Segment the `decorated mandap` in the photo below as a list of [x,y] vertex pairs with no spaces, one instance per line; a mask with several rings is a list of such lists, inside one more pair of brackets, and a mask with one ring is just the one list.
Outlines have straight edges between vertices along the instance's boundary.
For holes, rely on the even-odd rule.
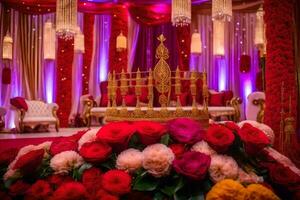
[[300,53],[300,2],[294,0],[45,0],[0,0],[0,199],[9,200],[228,200],[300,200],[300,134],[299,129]]

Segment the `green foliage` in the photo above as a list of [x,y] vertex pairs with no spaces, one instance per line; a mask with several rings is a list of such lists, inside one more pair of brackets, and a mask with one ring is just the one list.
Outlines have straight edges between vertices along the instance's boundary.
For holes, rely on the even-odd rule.
[[159,179],[157,179],[150,175],[146,172],[145,172],[135,178],[133,185],[133,190],[141,191],[145,192],[148,191],[152,191],[156,190],[159,184]]
[[160,142],[161,143],[167,146],[169,145],[170,141],[170,135],[168,134],[166,134],[162,136]]

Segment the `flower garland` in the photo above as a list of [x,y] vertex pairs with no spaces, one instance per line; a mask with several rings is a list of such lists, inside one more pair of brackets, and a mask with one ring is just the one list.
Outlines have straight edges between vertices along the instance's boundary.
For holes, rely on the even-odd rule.
[[[267,46],[266,69],[266,102],[265,123],[272,127],[275,133],[279,134],[280,130],[280,114],[282,105],[285,113],[291,112],[291,116],[297,121],[297,99],[297,94],[296,69],[294,59],[293,29],[293,0],[288,0],[284,1],[278,0],[265,0],[264,3],[265,16],[266,30]],[[278,141],[278,134],[275,141],[275,147],[279,147],[283,141]],[[281,90],[282,84],[284,87],[284,95],[281,94]],[[282,18],[282,13],[286,14]]]
[[115,72],[119,73],[123,70],[121,69],[127,70],[127,64],[128,58],[127,53],[127,49],[120,52],[119,53],[116,49],[116,39],[118,35],[122,32],[125,37],[129,36],[128,35],[128,11],[125,6],[120,5],[116,5],[113,10],[112,15],[112,24],[110,40],[109,62],[109,71],[111,72],[115,71]]
[[88,94],[89,92],[89,82],[91,63],[93,51],[94,27],[94,20],[95,18],[93,14],[89,14],[85,13],[84,16],[84,29],[83,27],[84,38],[85,52],[83,56],[83,64],[82,73],[83,77],[82,82],[82,95]]
[[74,54],[74,40],[66,40],[59,38],[58,38],[57,61],[57,86],[56,103],[59,105],[58,116],[60,120],[60,126],[63,127],[67,127],[68,125],[68,119],[71,109],[72,95],[71,90],[72,92],[72,66]]

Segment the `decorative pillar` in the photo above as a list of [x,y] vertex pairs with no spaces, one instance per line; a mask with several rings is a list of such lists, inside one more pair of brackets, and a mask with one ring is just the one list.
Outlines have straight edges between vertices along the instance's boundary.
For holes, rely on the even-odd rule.
[[189,70],[189,66],[190,52],[191,36],[190,25],[186,25],[188,26],[177,26],[176,29],[177,42],[179,55],[179,60],[178,65],[179,63],[179,69],[184,71],[188,71]]
[[[266,30],[267,47],[266,64],[266,100],[265,123],[272,127],[275,133],[275,147],[281,151],[284,151],[281,147],[285,145],[286,141],[286,137],[283,132],[284,124],[280,124],[288,117],[294,118],[295,122],[297,121],[297,90],[296,69],[294,53],[294,42],[293,37],[294,33],[293,22],[293,10],[294,5],[293,0],[265,0],[264,3]],[[292,156],[287,152],[283,152],[293,159],[295,152],[299,152],[295,148],[300,149],[297,141],[296,134],[293,134],[291,139],[292,143],[289,149],[294,152]],[[296,130],[296,122],[294,125],[294,130]],[[286,13],[283,18],[282,13]]]
[[84,38],[85,54],[84,52],[83,56],[82,81],[82,94],[84,95],[89,93],[89,83],[91,64],[92,56],[93,52],[94,26],[94,20],[95,18],[93,14],[84,13],[84,23],[83,28]]
[[114,5],[114,8],[112,12],[112,23],[110,41],[109,63],[109,71],[111,72],[115,71],[117,73],[121,73],[121,72],[123,68],[126,72],[127,70],[127,64],[128,56],[127,49],[125,49],[121,51],[117,51],[116,44],[117,37],[119,36],[121,32],[126,38],[128,35],[128,12],[126,6],[117,4],[119,5]]
[[68,118],[71,110],[72,102],[72,66],[74,54],[74,41],[73,39],[67,40],[61,39],[63,38],[58,38],[57,61],[57,89],[56,102],[59,106],[58,115],[60,122],[60,126],[63,127],[67,127],[68,125]]

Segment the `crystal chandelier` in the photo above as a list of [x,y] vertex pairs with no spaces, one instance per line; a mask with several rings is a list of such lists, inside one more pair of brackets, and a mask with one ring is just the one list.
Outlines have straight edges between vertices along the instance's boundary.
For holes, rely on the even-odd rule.
[[172,17],[171,15],[172,24],[175,26],[185,26],[191,23],[191,0],[172,0]]
[[77,27],[77,0],[57,0],[56,9],[56,32],[58,36],[66,40],[72,39],[76,33]]
[[232,15],[232,0],[212,0],[212,19],[215,20],[224,20],[231,21]]

